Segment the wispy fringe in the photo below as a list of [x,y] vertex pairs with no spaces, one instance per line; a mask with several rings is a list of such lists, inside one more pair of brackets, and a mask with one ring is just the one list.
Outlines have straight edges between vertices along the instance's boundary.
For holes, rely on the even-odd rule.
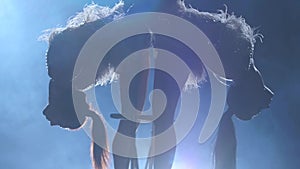
[[43,35],[39,36],[38,40],[43,41],[45,41],[49,43],[53,38],[53,37],[67,29],[73,29],[79,27],[84,24],[98,20],[101,20],[112,16],[112,20],[118,19],[126,14],[123,11],[124,4],[123,0],[121,0],[111,8],[106,6],[100,6],[94,3],[87,5],[83,8],[83,11],[78,13],[73,17],[69,18],[66,24],[67,25],[63,27],[59,27],[48,29],[43,31]]
[[252,45],[253,48],[255,43],[257,39],[261,41],[262,43],[263,35],[256,29],[258,28],[251,28],[251,26],[247,24],[244,18],[240,16],[241,17],[237,17],[234,13],[229,14],[226,5],[223,6],[225,6],[225,10],[218,10],[218,13],[213,13],[198,11],[200,10],[195,9],[190,5],[187,7],[184,1],[185,0],[177,0],[177,2],[180,8],[181,12],[183,12],[197,15],[211,20],[215,22],[219,22],[224,24],[229,28],[240,32],[243,38],[247,39]]
[[109,64],[108,67],[99,78],[96,79],[94,84],[92,84],[82,90],[83,91],[87,91],[93,87],[98,86],[105,86],[110,84],[119,80],[120,75],[116,72],[114,67],[111,67]]
[[204,67],[202,73],[200,76],[196,76],[192,73],[190,73],[186,82],[184,86],[183,92],[184,91],[188,91],[190,90],[199,88],[203,83],[207,82],[207,78],[206,80],[207,75],[204,69]]
[[115,72],[115,69],[109,65],[107,70],[100,78],[96,80],[96,84],[94,85],[99,86],[99,85],[102,86],[107,86],[105,85],[110,84],[119,79],[119,74]]

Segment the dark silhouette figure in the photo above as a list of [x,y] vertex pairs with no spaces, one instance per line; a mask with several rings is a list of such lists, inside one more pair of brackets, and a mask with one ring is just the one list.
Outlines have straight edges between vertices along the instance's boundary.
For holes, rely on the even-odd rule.
[[227,13],[227,9],[218,13],[211,13],[199,11],[190,7],[186,7],[183,1],[178,1],[182,10],[184,15],[182,16],[196,25],[208,36],[218,53],[222,62],[225,72],[225,77],[215,76],[225,85],[229,80],[232,84],[229,89],[227,99],[228,109],[224,114],[220,122],[219,127],[218,136],[216,141],[214,153],[215,169],[236,169],[236,150],[237,144],[233,122],[231,118],[234,115],[242,120],[249,120],[259,113],[263,109],[268,107],[273,96],[272,91],[265,86],[261,75],[254,64],[254,47],[257,39],[262,40],[262,35],[255,32],[246,22],[242,17],[236,17],[235,15]]
[[[163,2],[157,11],[170,13],[186,19],[201,29],[207,36],[212,44],[218,52],[225,71],[225,77],[215,76],[221,79],[231,79],[234,83],[229,89],[227,101],[229,109],[224,114],[220,123],[218,136],[215,149],[215,159],[216,169],[235,169],[236,143],[234,128],[231,118],[233,114],[243,120],[249,120],[269,105],[273,94],[264,84],[260,74],[254,65],[253,59],[254,45],[260,34],[256,34],[243,18],[228,14],[226,10],[219,13],[200,12],[194,9],[186,7],[183,1],[173,1],[169,0]],[[106,130],[101,116],[90,107],[86,101],[86,94],[81,90],[93,84],[84,84],[79,88],[72,89],[72,81],[75,76],[89,76],[83,67],[81,74],[73,75],[74,66],[80,51],[85,43],[92,34],[112,19],[113,17],[95,19],[88,22],[80,20],[80,24],[67,27],[63,30],[51,33],[49,39],[49,48],[47,52],[47,59],[48,73],[51,78],[49,86],[49,103],[43,113],[52,125],[58,125],[63,128],[74,130],[81,128],[88,116],[93,119],[91,152],[94,169],[107,169],[108,159]],[[153,121],[154,128],[153,135],[158,135],[170,127],[173,123],[177,104],[183,84],[178,85],[171,76],[162,71],[155,70],[153,89],[161,89],[167,97],[167,106],[161,115]],[[122,60],[131,53],[149,47],[150,33],[122,40],[109,51],[97,71],[96,78],[101,78],[108,66],[117,67]],[[164,49],[174,53],[186,63],[197,77],[202,77],[204,72],[203,64],[192,50],[180,41],[161,35],[155,35],[155,41],[152,47]],[[136,109],[142,111],[145,102],[149,71],[142,71],[131,83],[129,95],[132,103]],[[154,169],[171,169],[175,155],[176,147],[152,158]],[[131,121],[122,116],[117,131],[128,137],[135,138],[139,123]],[[115,169],[138,169],[138,159],[113,154]],[[136,152],[135,143],[122,140],[116,136],[113,142],[113,150],[121,147],[126,148],[130,151]],[[72,94],[76,95],[80,104],[80,117],[76,114]],[[88,16],[84,19],[89,19],[98,14],[100,10],[88,11],[89,5],[86,9]],[[130,114],[126,104],[122,104],[122,115]],[[120,90],[127,90],[122,88],[124,80],[121,71],[120,78]],[[175,131],[173,136],[170,140],[170,144],[176,141]],[[128,97],[121,95],[121,103]],[[98,146],[95,142],[101,142],[105,147]],[[183,78],[189,78],[187,73]]]
[[236,152],[237,144],[234,127],[232,120],[233,115],[242,120],[249,120],[256,116],[263,109],[268,108],[270,103],[273,96],[272,91],[265,86],[261,74],[255,67],[253,63],[252,63],[247,71],[245,71],[242,77],[236,81],[236,83],[230,87],[227,98],[228,110],[224,114],[220,123],[217,140],[216,141],[214,156],[215,158],[215,169],[236,169]]
[[[93,167],[96,169],[103,169],[107,168],[109,156],[107,150],[106,128],[105,127],[101,115],[92,110],[86,101],[86,94],[79,89],[73,89],[73,96],[75,95],[79,103],[79,111],[78,115],[76,114],[72,94],[72,79],[74,66],[80,50],[89,36],[101,26],[103,26],[103,22],[97,22],[92,25],[88,24],[81,26],[76,29],[69,28],[57,34],[52,34],[49,40],[49,48],[46,55],[47,62],[48,74],[51,78],[49,85],[49,102],[43,113],[50,122],[51,125],[57,125],[65,129],[76,130],[83,126],[87,117],[89,117],[93,120],[92,125],[92,134],[91,155],[93,163]],[[103,148],[94,142],[100,143],[105,147]]]

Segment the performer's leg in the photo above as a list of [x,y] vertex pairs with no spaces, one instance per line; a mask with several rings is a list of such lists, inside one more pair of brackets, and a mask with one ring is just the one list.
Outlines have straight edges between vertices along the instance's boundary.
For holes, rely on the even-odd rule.
[[[167,98],[167,104],[165,109],[161,115],[154,122],[154,134],[157,135],[163,132],[169,128],[173,124],[177,103],[180,96],[180,91],[178,86],[176,82],[172,77],[161,71],[156,71],[155,73],[154,86],[155,89],[161,89],[165,94]],[[173,147],[173,148],[166,152],[162,154],[158,155],[154,157],[154,168],[157,169],[171,169],[175,154],[176,148],[177,147]],[[167,140],[168,144],[175,145],[176,143],[176,137],[175,132],[176,131],[172,130],[171,135],[168,136],[169,139]],[[154,141],[154,150],[155,152],[155,147],[161,144]],[[155,101],[153,101],[153,104],[155,104]]]
[[[129,95],[132,105],[138,110],[142,111],[144,105],[147,88],[148,72],[149,71],[143,71],[137,76],[133,79],[130,86]],[[129,167],[130,162],[131,164],[131,168],[134,169],[138,169],[138,159],[136,158],[124,157],[115,154],[113,155],[114,161],[114,165],[115,169],[128,169]],[[128,120],[121,120],[119,125],[118,128],[118,132],[124,135],[134,138],[136,137],[136,131],[139,124],[135,122]],[[136,145],[135,147],[135,142],[131,140],[121,140],[121,138],[117,136],[114,138],[113,147],[113,151],[114,151],[119,148],[121,148],[125,151],[130,152],[137,154]],[[122,75],[120,75],[120,84],[121,96],[122,110],[122,114],[129,114],[133,112],[128,112],[129,110],[128,105],[122,103],[125,103],[127,89],[121,86],[124,86],[122,82],[124,82],[124,79],[122,79]],[[126,95],[122,95],[122,93],[124,94]]]

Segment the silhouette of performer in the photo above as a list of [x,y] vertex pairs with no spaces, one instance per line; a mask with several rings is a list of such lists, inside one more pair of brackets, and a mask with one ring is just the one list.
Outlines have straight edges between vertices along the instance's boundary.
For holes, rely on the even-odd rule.
[[225,72],[225,77],[215,76],[223,83],[231,82],[228,93],[227,98],[228,109],[223,115],[219,125],[219,129],[214,152],[215,169],[236,169],[236,150],[237,144],[234,127],[232,120],[233,115],[242,120],[249,120],[258,114],[263,109],[268,108],[269,105],[273,96],[273,92],[264,85],[263,79],[260,73],[254,65],[254,47],[257,39],[261,40],[263,36],[261,34],[257,34],[246,22],[244,18],[227,13],[227,9],[218,13],[201,12],[191,7],[186,7],[183,1],[179,1],[180,7],[184,14],[182,17],[190,21],[197,26],[208,36],[218,53],[222,62]]
[[[221,79],[231,79],[234,83],[229,90],[227,99],[228,109],[224,114],[220,123],[215,149],[215,169],[235,169],[236,141],[233,124],[230,118],[234,115],[243,120],[249,120],[260,111],[268,106],[273,95],[271,91],[264,85],[261,75],[255,67],[253,59],[254,45],[259,35],[247,24],[243,18],[230,15],[225,10],[217,13],[200,12],[194,9],[186,7],[183,1],[168,0],[163,2],[157,11],[169,13],[183,18],[191,22],[198,27],[207,35],[219,54],[225,71],[226,77],[215,76]],[[93,120],[91,153],[94,169],[108,169],[108,157],[106,131],[102,117],[87,104],[85,94],[80,87],[74,93],[80,101],[82,117],[77,117],[72,97],[72,83],[74,66],[80,51],[85,43],[92,34],[108,22],[112,20],[114,12],[104,15],[99,8],[95,6],[87,6],[84,11],[69,21],[69,25],[65,29],[53,31],[49,37],[49,48],[47,52],[47,59],[48,73],[51,78],[49,86],[49,103],[43,113],[52,125],[56,125],[73,130],[78,129],[83,126],[87,116]],[[157,135],[166,130],[173,124],[177,102],[184,84],[177,85],[174,79],[163,71],[155,70],[154,75],[154,89],[161,89],[167,97],[167,105],[162,114],[153,122],[154,128],[153,135]],[[117,67],[124,58],[133,52],[149,47],[150,33],[121,41],[107,53],[103,61],[98,68],[96,78],[101,78],[109,66]],[[204,66],[193,51],[179,41],[160,35],[155,35],[156,39],[153,47],[164,49],[177,54],[191,69],[196,77],[202,77]],[[146,96],[149,71],[142,71],[131,83],[129,94],[132,103],[136,109],[142,111]],[[154,169],[171,169],[175,154],[176,146],[168,151],[152,158]],[[135,139],[139,123],[131,121],[122,116],[118,128],[118,132]],[[138,169],[138,159],[131,158],[113,154],[115,169]],[[122,140],[116,136],[113,141],[113,150],[121,147],[136,153],[135,143]],[[122,115],[130,114],[126,104],[122,104]],[[122,88],[124,80],[120,73],[120,90],[127,90]],[[176,136],[174,131],[170,140],[170,144],[176,141]],[[123,5],[119,3],[113,8],[115,12]],[[107,146],[103,148],[94,143],[98,141]],[[121,103],[127,98],[121,95]],[[103,18],[99,16],[109,16]],[[188,75],[183,75],[187,79]]]
[[252,62],[250,67],[243,75],[240,79],[236,80],[235,84],[230,87],[227,98],[228,110],[224,114],[220,123],[218,134],[215,146],[215,150],[214,154],[215,160],[215,169],[236,169],[236,152],[237,144],[234,127],[232,120],[233,115],[242,120],[249,120],[256,116],[263,109],[268,108],[270,103],[273,96],[272,91],[265,86],[262,77],[260,73],[256,68]]
[[[99,27],[105,25],[101,22],[95,22],[93,25],[89,24],[82,25],[76,29],[68,28],[58,33],[52,33],[49,39],[49,46],[46,55],[48,74],[51,79],[49,85],[49,102],[43,113],[50,122],[51,126],[56,125],[66,129],[75,130],[79,129],[84,125],[87,118],[88,117],[92,119],[91,133],[92,135],[91,154],[93,166],[94,169],[106,169],[108,166],[108,159],[109,157],[106,134],[106,129],[103,122],[103,117],[93,110],[87,102],[86,99],[86,94],[79,89],[75,89],[72,94],[72,83],[74,66],[80,50],[86,41]],[[80,113],[76,114],[73,99],[74,95],[80,105],[78,105]],[[101,144],[103,148],[99,146],[96,142]]]

